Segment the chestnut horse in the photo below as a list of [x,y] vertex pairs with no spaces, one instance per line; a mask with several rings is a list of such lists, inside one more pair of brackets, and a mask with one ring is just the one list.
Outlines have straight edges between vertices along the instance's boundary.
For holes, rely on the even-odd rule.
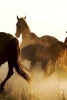
[[23,60],[27,59],[25,60],[30,60],[33,67],[34,65],[37,61],[41,61],[42,63],[42,67],[43,71],[47,70],[47,66],[46,68],[48,62],[51,60],[53,67],[54,68],[55,63],[57,59],[63,50],[64,51],[66,48],[67,50],[67,46],[63,43],[61,42],[57,39],[55,37],[46,35],[41,37],[36,36],[35,34],[31,32],[29,27],[26,21],[25,22],[26,17],[22,18],[18,18],[18,15],[17,18],[18,21],[16,25],[16,35],[15,33],[16,37],[17,37],[19,38],[22,33],[22,41],[20,46],[21,50],[21,54],[20,55],[22,59]]
[[0,92],[2,92],[4,88],[4,86],[7,80],[14,74],[13,69],[13,67],[16,69],[17,73],[25,79],[25,80],[30,81],[30,78],[28,74],[23,70],[23,66],[22,66],[20,61],[19,58],[20,52],[19,43],[17,39],[18,38],[16,38],[10,34],[8,34],[4,32],[0,32],[0,66],[7,61],[8,63],[8,72],[7,76],[1,84]]

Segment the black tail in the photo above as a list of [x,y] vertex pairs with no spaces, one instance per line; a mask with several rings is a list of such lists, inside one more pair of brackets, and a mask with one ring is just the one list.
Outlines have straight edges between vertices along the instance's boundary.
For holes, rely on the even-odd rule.
[[[9,52],[8,50],[10,57],[8,57],[12,59],[11,60],[14,65],[14,67],[19,75],[21,75],[25,80],[30,81],[31,80],[29,76],[23,69],[21,62],[20,63],[19,58],[20,52],[19,43],[17,39],[18,38],[13,37],[15,38],[11,38],[9,42],[8,49],[9,47]],[[21,69],[21,67],[22,67],[22,68]]]

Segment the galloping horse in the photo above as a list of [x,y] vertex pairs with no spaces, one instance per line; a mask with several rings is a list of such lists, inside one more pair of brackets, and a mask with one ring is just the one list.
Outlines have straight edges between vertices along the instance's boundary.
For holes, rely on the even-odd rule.
[[22,33],[22,41],[20,46],[21,50],[21,54],[20,55],[22,59],[23,60],[28,59],[26,60],[30,60],[32,65],[34,65],[37,61],[41,61],[42,63],[42,67],[43,71],[46,70],[47,66],[46,68],[48,61],[49,63],[50,59],[54,68],[54,65],[61,52],[63,52],[66,48],[67,50],[67,46],[63,43],[59,41],[59,40],[54,37],[46,35],[41,37],[36,36],[35,34],[30,31],[30,29],[25,20],[26,18],[27,17],[22,18],[18,18],[18,15],[17,18],[18,21],[16,25],[16,35],[15,33],[16,37],[17,37],[19,38]]
[[2,92],[4,88],[4,86],[7,80],[14,74],[13,70],[13,66],[15,68],[18,74],[22,76],[25,80],[30,81],[30,78],[28,74],[24,71],[23,66],[22,66],[20,61],[19,58],[20,52],[19,43],[17,39],[18,38],[16,38],[10,34],[4,33],[5,32],[0,32],[0,66],[7,61],[8,63],[8,72],[7,76],[1,84],[1,90],[0,91]]

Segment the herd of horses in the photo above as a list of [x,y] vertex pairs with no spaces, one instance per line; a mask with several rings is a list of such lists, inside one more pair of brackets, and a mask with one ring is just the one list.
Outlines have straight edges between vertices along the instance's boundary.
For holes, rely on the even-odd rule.
[[[51,64],[53,67],[50,71],[49,75],[50,74],[52,74],[55,70],[55,63],[59,57],[61,53],[65,51],[66,49],[67,51],[67,37],[64,42],[64,43],[55,38],[56,37],[46,35],[41,37],[39,37],[35,34],[31,32],[29,27],[26,21],[26,16],[21,18],[20,19],[17,15],[16,31],[15,36],[17,37],[15,37],[12,35],[4,32],[0,32],[0,66],[7,61],[8,63],[8,72],[7,76],[1,84],[0,88],[0,92],[3,92],[5,83],[6,83],[9,78],[14,74],[13,70],[13,66],[16,69],[17,73],[21,76],[26,80],[29,82],[30,80],[31,82],[31,80],[30,76],[26,73],[26,67],[21,64],[21,60],[24,61],[25,60],[30,60],[31,62],[31,68],[32,70],[37,61],[41,62],[42,64],[42,68],[43,72],[46,72],[47,74],[47,65],[50,60],[51,60]],[[17,38],[21,37],[19,36],[22,35],[22,41],[20,46],[19,47],[19,42]],[[21,59],[20,61],[20,57]],[[53,72],[52,70],[53,68]]]

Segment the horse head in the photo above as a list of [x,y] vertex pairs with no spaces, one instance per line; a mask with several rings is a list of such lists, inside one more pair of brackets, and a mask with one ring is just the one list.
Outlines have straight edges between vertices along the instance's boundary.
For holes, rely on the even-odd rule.
[[17,35],[15,36],[19,38],[22,32],[23,33],[24,33],[25,29],[29,27],[28,26],[25,20],[26,20],[26,16],[21,18],[20,18],[17,16],[18,23],[17,21],[16,26],[16,34],[14,35]]

